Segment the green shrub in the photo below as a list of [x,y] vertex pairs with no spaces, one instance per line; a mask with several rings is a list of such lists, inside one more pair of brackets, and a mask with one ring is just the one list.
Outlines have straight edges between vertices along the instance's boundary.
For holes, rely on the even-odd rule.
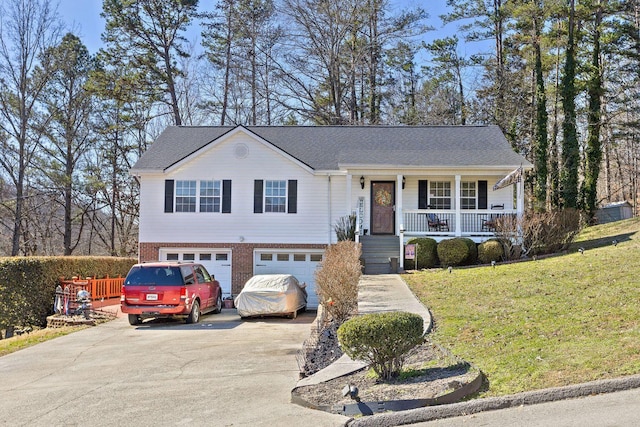
[[437,249],[438,258],[440,259],[440,263],[442,267],[455,266],[464,265],[465,260],[469,258],[470,254],[469,253],[470,251],[466,243],[460,239],[456,238],[450,239],[443,240],[438,244]]
[[358,291],[357,287],[361,274],[361,265],[360,261],[361,245],[350,241],[342,241],[327,248],[319,268],[315,273],[316,291],[320,301],[326,311],[336,322],[341,323],[353,315],[357,310]]
[[433,238],[413,238],[406,243],[409,244],[415,244],[416,246],[415,260],[405,260],[404,265],[404,269],[410,269],[433,268],[438,264],[437,243]]
[[401,370],[407,353],[413,348],[423,342],[423,318],[416,314],[405,312],[383,312],[357,316],[348,320],[339,327],[337,333],[340,346],[347,355],[353,359],[366,361],[378,376],[386,380],[398,375]]
[[9,257],[0,259],[0,330],[16,326],[35,325],[42,326],[46,324],[46,317],[53,313],[53,305],[56,287],[59,283],[60,278],[85,277],[94,277],[99,278],[125,276],[131,267],[138,260],[130,258],[102,257]]
[[466,244],[469,252],[468,257],[464,260],[463,265],[472,265],[476,263],[478,258],[478,252],[476,243],[472,239],[463,237],[455,238],[461,241]]
[[504,255],[504,251],[503,246],[500,241],[493,239],[485,241],[478,246],[478,260],[483,264],[488,264],[494,261],[500,261]]

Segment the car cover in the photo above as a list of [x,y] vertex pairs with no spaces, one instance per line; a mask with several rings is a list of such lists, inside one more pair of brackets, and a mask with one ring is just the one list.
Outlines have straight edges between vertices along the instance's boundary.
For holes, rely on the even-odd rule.
[[294,316],[297,311],[305,307],[307,302],[307,295],[304,284],[300,285],[298,281],[293,275],[285,274],[275,274],[271,275],[257,275],[248,280],[239,295],[235,298],[234,302],[240,316],[243,317],[273,315],[290,315]]

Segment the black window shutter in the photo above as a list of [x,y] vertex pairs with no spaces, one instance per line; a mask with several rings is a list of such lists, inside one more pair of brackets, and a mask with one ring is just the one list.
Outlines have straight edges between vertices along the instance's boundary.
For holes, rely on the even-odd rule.
[[231,213],[231,180],[222,180],[222,213]]
[[487,181],[485,180],[483,181],[478,181],[478,209],[487,209],[488,203],[487,185]]
[[263,180],[254,180],[254,213],[263,213]]
[[297,213],[297,180],[288,180],[288,213],[293,214]]
[[173,213],[174,180],[165,180],[165,190],[164,213]]
[[421,209],[427,209],[428,207],[428,181],[426,180],[419,180],[419,191],[418,200],[419,204],[418,208]]

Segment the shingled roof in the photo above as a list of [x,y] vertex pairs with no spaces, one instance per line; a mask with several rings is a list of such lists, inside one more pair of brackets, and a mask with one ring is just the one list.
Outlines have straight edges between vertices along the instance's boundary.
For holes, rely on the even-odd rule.
[[[513,150],[498,126],[246,126],[245,128],[314,170],[336,170],[345,165],[412,167],[499,167],[514,168],[522,165],[526,168],[532,166],[525,158]],[[132,167],[132,172],[163,171],[232,131],[235,127],[205,127],[173,126],[166,129]]]

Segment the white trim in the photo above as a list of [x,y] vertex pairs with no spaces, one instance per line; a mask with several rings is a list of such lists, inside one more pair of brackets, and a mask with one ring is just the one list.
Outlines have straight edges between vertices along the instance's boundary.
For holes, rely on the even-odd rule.
[[510,170],[514,168],[522,167],[525,170],[533,169],[533,166],[525,165],[482,165],[464,166],[452,164],[450,165],[427,166],[423,165],[405,165],[383,164],[365,164],[339,163],[338,168],[342,171],[352,171],[353,174],[358,174],[354,171],[363,170],[406,171],[418,171],[413,174],[424,173],[430,171],[455,170],[463,171],[472,170],[478,170],[495,172],[496,176],[503,174],[505,169]]

